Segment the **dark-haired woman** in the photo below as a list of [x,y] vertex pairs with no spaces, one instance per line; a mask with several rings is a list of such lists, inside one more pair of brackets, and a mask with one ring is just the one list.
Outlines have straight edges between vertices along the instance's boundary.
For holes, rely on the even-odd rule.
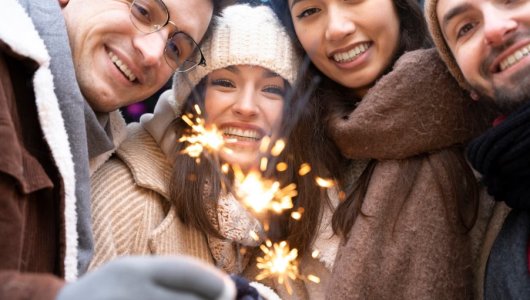
[[[338,148],[336,155],[326,158],[325,162],[343,191],[340,203],[334,213],[332,223],[334,231],[342,240],[327,286],[327,299],[473,299],[473,267],[475,252],[471,237],[474,233],[479,201],[476,180],[463,155],[463,145],[488,124],[481,109],[462,92],[434,51],[425,49],[430,43],[422,13],[416,0],[273,0],[275,11],[312,62],[313,71],[307,76],[323,78],[315,98],[322,107],[322,125],[331,142],[321,144],[331,149]],[[358,179],[351,178],[351,167],[362,165],[364,170]]]

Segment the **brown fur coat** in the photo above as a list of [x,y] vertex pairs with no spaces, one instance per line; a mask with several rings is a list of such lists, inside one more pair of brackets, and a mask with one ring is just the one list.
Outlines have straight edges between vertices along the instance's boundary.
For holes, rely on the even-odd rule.
[[445,172],[443,166],[448,165],[446,150],[454,145],[464,144],[487,126],[489,119],[477,102],[473,102],[457,85],[434,50],[417,50],[403,55],[396,63],[393,70],[382,78],[371,88],[355,110],[347,116],[340,116],[331,120],[328,131],[344,155],[353,159],[373,159],[377,160],[361,210],[350,231],[349,238],[340,248],[327,292],[328,299],[469,299],[473,297],[473,256],[469,233],[462,224],[460,216],[475,212],[475,206],[456,202],[449,186],[452,173]]

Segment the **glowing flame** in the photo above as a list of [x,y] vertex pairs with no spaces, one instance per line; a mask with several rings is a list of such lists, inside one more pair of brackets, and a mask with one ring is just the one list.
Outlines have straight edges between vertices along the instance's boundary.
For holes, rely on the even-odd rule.
[[215,125],[213,125],[209,128],[205,128],[205,120],[200,117],[201,112],[199,106],[195,104],[195,109],[198,115],[193,121],[193,115],[183,115],[181,118],[191,127],[192,131],[189,135],[183,135],[179,140],[179,142],[186,142],[190,144],[183,150],[183,153],[187,154],[191,157],[199,157],[202,152],[206,150],[213,151],[219,151],[224,144],[224,140],[222,132],[219,131]]
[[300,207],[296,210],[298,211],[294,211],[291,213],[291,217],[296,220],[300,220],[304,212],[304,208],[302,207]]
[[271,150],[271,154],[274,156],[276,156],[280,155],[282,151],[283,151],[285,147],[285,142],[282,140],[280,139],[276,141],[275,144]]
[[286,287],[289,294],[292,294],[292,290],[288,279],[296,280],[297,278],[301,278],[298,267],[298,263],[296,259],[298,255],[298,249],[290,249],[286,241],[272,244],[272,242],[268,239],[266,243],[261,245],[260,249],[264,252],[264,256],[257,258],[257,267],[262,271],[256,276],[256,280],[260,281],[266,278],[273,277],[277,279],[279,284],[285,284]]
[[314,275],[310,274],[307,277],[307,279],[311,281],[316,283],[320,283],[320,278]]
[[269,210],[279,213],[286,209],[289,209],[293,207],[292,198],[297,196],[296,185],[293,183],[286,186],[287,187],[280,188],[280,182],[261,177],[261,173],[252,170],[246,175],[236,166],[234,166],[235,184],[235,191],[237,196],[243,204],[258,213]]
[[259,241],[260,239],[257,233],[256,232],[251,230],[249,233],[251,237],[254,241]]
[[303,163],[300,167],[299,171],[298,172],[300,176],[304,176],[305,175],[311,171],[311,166],[307,163]]
[[269,146],[271,140],[269,136],[264,136],[261,141],[259,149],[261,153],[266,153]]
[[302,214],[300,212],[296,211],[291,213],[291,217],[296,220],[300,220],[302,216]]
[[260,161],[260,170],[263,172],[265,172],[267,168],[268,163],[268,159],[266,157],[262,157]]
[[278,164],[277,162],[276,169],[277,171],[282,172],[286,171],[288,168],[288,164],[284,162],[279,162]]
[[316,177],[315,179],[317,184],[321,187],[326,188],[330,188],[334,186],[335,184],[335,182],[333,180],[329,179],[325,179],[320,177]]

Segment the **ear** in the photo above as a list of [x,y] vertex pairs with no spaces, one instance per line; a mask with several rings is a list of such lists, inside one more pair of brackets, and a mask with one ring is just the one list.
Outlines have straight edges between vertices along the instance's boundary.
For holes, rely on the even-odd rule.
[[63,8],[68,4],[69,0],[58,0],[59,4],[60,4],[61,8]]
[[473,89],[470,93],[470,97],[473,99],[471,100],[478,101],[480,100],[480,97],[478,93],[474,90]]

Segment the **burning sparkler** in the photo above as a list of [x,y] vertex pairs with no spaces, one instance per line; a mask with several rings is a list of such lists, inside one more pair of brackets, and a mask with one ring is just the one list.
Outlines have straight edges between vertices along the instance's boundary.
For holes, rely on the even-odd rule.
[[300,274],[298,266],[299,263],[297,259],[298,254],[298,250],[294,248],[290,249],[286,241],[282,241],[279,243],[273,243],[268,239],[266,243],[261,245],[260,249],[264,252],[264,256],[257,258],[257,265],[258,269],[262,270],[256,277],[257,281],[272,277],[276,278],[279,284],[284,284],[289,294],[292,294],[292,289],[289,280],[303,279],[305,278],[316,283],[320,283],[320,279],[316,276],[311,274],[306,277]]
[[322,178],[317,176],[315,179],[316,182],[320,187],[325,188],[330,188],[334,186],[335,186],[335,181],[331,180],[332,179],[328,179]]
[[[234,175],[234,194],[242,203],[256,213],[261,213],[268,210],[277,213],[293,208],[293,198],[297,196],[296,184],[292,183],[282,188],[279,182],[262,176],[262,172],[266,172],[269,162],[267,156],[260,158],[259,170],[251,170],[245,174],[238,165],[222,164],[220,171],[223,175],[228,174],[230,167]],[[293,294],[289,280],[306,279],[317,283],[321,280],[315,275],[302,276],[299,271],[298,252],[296,248],[291,249],[286,241],[275,243],[268,240],[259,247],[264,252],[264,256],[257,258],[257,266],[261,271],[255,280],[262,280],[266,278],[276,278],[279,284],[284,284],[289,294]],[[189,114],[181,117],[191,128],[191,134],[180,137],[179,142],[185,142],[189,144],[182,152],[188,155],[198,159],[202,153],[206,151],[212,154],[217,158],[216,154],[220,151],[231,151],[223,146],[225,142],[222,132],[214,125],[208,128],[205,125],[205,120],[200,117],[201,113],[199,106],[195,105],[196,116]],[[278,157],[285,148],[285,142],[279,139],[270,147],[271,141],[269,137],[264,137],[260,146],[260,152],[264,154],[270,149],[270,154],[274,157]],[[333,181],[317,177],[316,182],[322,187],[328,188],[334,185]],[[298,171],[300,176],[304,176],[311,171],[311,166],[306,163],[301,165]],[[304,212],[303,207],[291,213],[292,219],[299,220]],[[280,162],[275,165],[277,171],[282,172],[288,169],[287,163]],[[258,240],[256,232],[250,232],[251,237]],[[264,223],[264,229],[268,231],[268,223]]]
[[[260,160],[259,168],[261,172],[256,171],[252,170],[245,174],[237,165],[232,166],[234,171],[235,191],[236,196],[240,199],[243,204],[255,212],[260,213],[269,210],[279,214],[284,210],[293,208],[293,203],[292,199],[297,196],[296,184],[292,183],[282,188],[279,182],[271,179],[264,178],[261,173],[266,171],[269,163],[268,159],[264,156]],[[274,156],[279,156],[285,147],[285,142],[279,138],[274,144],[269,152]],[[264,137],[260,145],[260,153],[266,153],[271,141],[269,137]],[[279,163],[276,169],[283,170],[287,169],[287,164],[283,163]]]
[[235,190],[236,196],[241,200],[243,204],[257,213],[260,213],[269,210],[279,213],[286,209],[289,209],[293,207],[293,203],[292,198],[297,196],[296,184],[292,183],[280,189],[280,183],[274,180],[263,178],[260,172],[251,170],[246,174],[238,167],[234,165]]
[[290,249],[286,241],[283,241],[279,243],[273,243],[268,239],[266,243],[261,245],[260,248],[264,253],[264,257],[257,257],[257,267],[262,270],[256,277],[256,280],[260,281],[266,278],[273,277],[277,278],[279,284],[285,284],[286,287],[289,294],[292,294],[292,289],[289,283],[288,278],[294,280],[301,277],[300,276],[297,259],[298,253],[297,249]]
[[224,144],[224,140],[222,132],[218,130],[215,124],[208,128],[206,128],[204,119],[200,117],[201,111],[198,105],[195,105],[194,107],[197,114],[196,118],[192,115],[183,115],[181,118],[191,127],[192,131],[190,135],[183,135],[179,140],[179,142],[186,142],[190,144],[183,150],[183,153],[187,154],[191,157],[198,158],[202,152],[206,150],[214,152],[220,150]]

